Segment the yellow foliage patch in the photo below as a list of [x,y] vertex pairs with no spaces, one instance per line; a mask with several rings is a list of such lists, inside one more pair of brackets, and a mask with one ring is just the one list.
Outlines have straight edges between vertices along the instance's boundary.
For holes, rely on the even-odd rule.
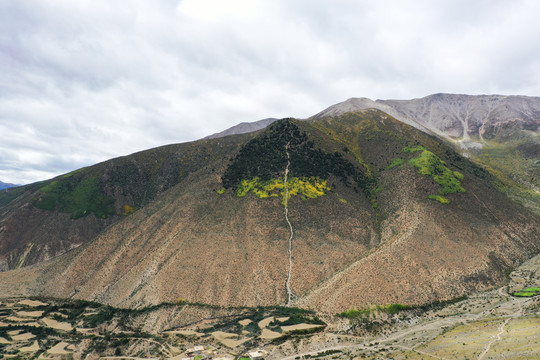
[[285,187],[284,181],[280,179],[271,179],[267,181],[262,181],[257,177],[249,180],[242,180],[237,189],[236,196],[241,197],[245,196],[250,192],[251,192],[260,198],[281,197],[284,205],[293,196],[301,195],[304,198],[311,198],[313,199],[325,195],[330,189],[327,185],[327,181],[316,177],[304,177],[300,178],[296,177],[292,177],[288,178],[287,183],[288,197]]
[[136,211],[136,208],[133,207],[127,204],[126,203],[123,207],[123,211],[122,215],[126,216]]

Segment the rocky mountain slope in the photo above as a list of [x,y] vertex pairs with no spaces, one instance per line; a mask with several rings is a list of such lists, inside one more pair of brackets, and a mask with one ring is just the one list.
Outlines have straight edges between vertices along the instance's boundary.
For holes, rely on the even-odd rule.
[[[107,215],[111,224],[90,241],[50,261],[0,274],[0,293],[15,296],[33,295],[87,299],[124,307],[135,307],[182,299],[212,304],[249,306],[287,304],[334,312],[365,304],[405,303],[414,304],[455,297],[474,290],[493,287],[504,281],[507,271],[540,251],[540,221],[538,216],[510,200],[494,186],[496,178],[456,152],[442,141],[405,124],[378,110],[366,110],[299,121],[292,119],[279,120],[260,133],[198,142],[168,148],[167,155],[159,156],[149,151],[136,156],[150,156],[132,169],[147,166],[160,173],[164,163],[171,163],[171,182],[152,191],[152,201],[137,204],[137,191],[162,182],[135,181],[138,186],[121,185],[97,187],[101,206],[73,206],[86,190],[76,190],[78,185],[66,185],[68,196],[52,183],[35,185],[34,190],[4,203],[4,213],[9,215],[26,206],[77,221],[98,221],[95,214]],[[112,169],[94,179],[112,179],[118,163],[117,159],[90,170]],[[126,204],[135,210],[119,214]],[[197,159],[187,150],[206,155]],[[127,157],[122,161],[133,165],[133,157]],[[84,176],[77,184],[92,182]],[[24,204],[24,195],[35,200]],[[59,183],[78,174],[55,180]],[[46,196],[56,194],[53,201]]]
[[513,131],[523,130],[537,133],[540,126],[540,98],[536,97],[517,96],[483,95],[434,94],[420,99],[404,100],[378,100],[374,101],[366,98],[352,98],[344,102],[331,106],[312,117],[316,118],[339,115],[348,112],[371,108],[377,108],[408,124],[433,133],[445,138],[462,142],[464,147],[471,146],[475,147],[474,141],[480,144],[487,140],[502,139],[512,135],[507,132],[511,126]]
[[[340,115],[349,112],[373,108],[381,110],[403,122],[445,140],[463,155],[484,167],[500,180],[499,189],[539,214],[540,208],[540,98],[523,96],[481,95],[435,94],[420,99],[402,100],[373,100],[366,98],[352,98],[340,103],[333,105],[317,114],[311,118]],[[210,137],[218,137],[263,129],[276,119],[267,119],[256,122],[243,123]]]
[[157,196],[185,179],[189,174],[210,163],[223,160],[224,156],[237,148],[247,138],[237,137],[228,137],[227,139],[203,140],[196,142],[165,146],[114,159],[42,182],[5,190],[0,193],[0,272],[48,260],[60,255],[89,241],[106,228],[148,204]]
[[489,95],[479,95],[435,94],[420,99],[404,100],[372,100],[365,98],[353,98],[330,107],[313,116],[313,118],[336,115],[368,108],[379,109],[412,126],[446,140],[459,152],[484,167],[500,180],[499,188],[503,191],[540,214],[540,97]]

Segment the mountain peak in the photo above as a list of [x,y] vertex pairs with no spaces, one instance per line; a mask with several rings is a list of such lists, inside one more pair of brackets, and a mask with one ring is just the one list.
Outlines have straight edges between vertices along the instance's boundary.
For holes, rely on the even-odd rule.
[[220,132],[205,137],[202,139],[213,139],[227,136],[232,135],[236,135],[248,133],[252,132],[257,131],[266,127],[271,124],[277,120],[276,118],[267,118],[252,122],[243,122]]
[[311,117],[318,118],[329,116],[335,116],[368,108],[376,108],[385,112],[403,122],[429,133],[437,135],[451,141],[458,141],[465,149],[472,143],[476,143],[480,147],[485,143],[486,139],[501,136],[508,136],[505,132],[505,124],[512,123],[514,128],[522,129],[537,132],[540,125],[540,97],[495,95],[472,95],[437,93],[422,98],[407,100],[378,100],[374,101],[367,98],[351,98],[343,102],[331,106]]

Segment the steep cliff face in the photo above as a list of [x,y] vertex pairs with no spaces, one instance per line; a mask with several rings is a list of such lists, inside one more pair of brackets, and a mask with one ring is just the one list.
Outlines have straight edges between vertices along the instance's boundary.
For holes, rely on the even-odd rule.
[[[0,293],[8,295],[40,295],[89,299],[120,306],[132,307],[182,299],[220,305],[258,305],[287,304],[334,312],[369,303],[421,303],[459,296],[473,289],[493,287],[503,281],[507,270],[539,252],[540,222],[538,216],[510,200],[493,186],[493,176],[456,152],[442,141],[405,124],[378,110],[363,111],[302,121],[283,118],[262,132],[242,138],[206,163],[201,162],[198,167],[137,211],[109,226],[91,241],[50,261],[31,267],[0,273]],[[208,143],[193,143],[195,149]]]

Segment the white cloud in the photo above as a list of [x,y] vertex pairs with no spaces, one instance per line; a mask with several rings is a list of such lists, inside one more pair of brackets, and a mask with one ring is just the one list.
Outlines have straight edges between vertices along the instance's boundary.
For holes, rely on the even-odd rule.
[[133,1],[128,3],[107,1],[7,0],[0,3],[0,93],[0,181],[25,183],[43,179],[109,158],[160,145],[196,139],[244,121],[254,121],[265,117],[309,116],[332,104],[353,96],[376,98],[414,98],[437,92],[522,94],[539,95],[540,88],[540,44],[536,39],[540,26],[536,18],[540,10],[540,3],[533,1],[399,1],[231,0]]
[[226,1],[220,0],[182,0],[177,7],[177,11],[187,15],[198,19],[211,20],[220,20],[226,18],[230,19],[243,18],[254,15],[258,2],[251,0],[230,0]]

